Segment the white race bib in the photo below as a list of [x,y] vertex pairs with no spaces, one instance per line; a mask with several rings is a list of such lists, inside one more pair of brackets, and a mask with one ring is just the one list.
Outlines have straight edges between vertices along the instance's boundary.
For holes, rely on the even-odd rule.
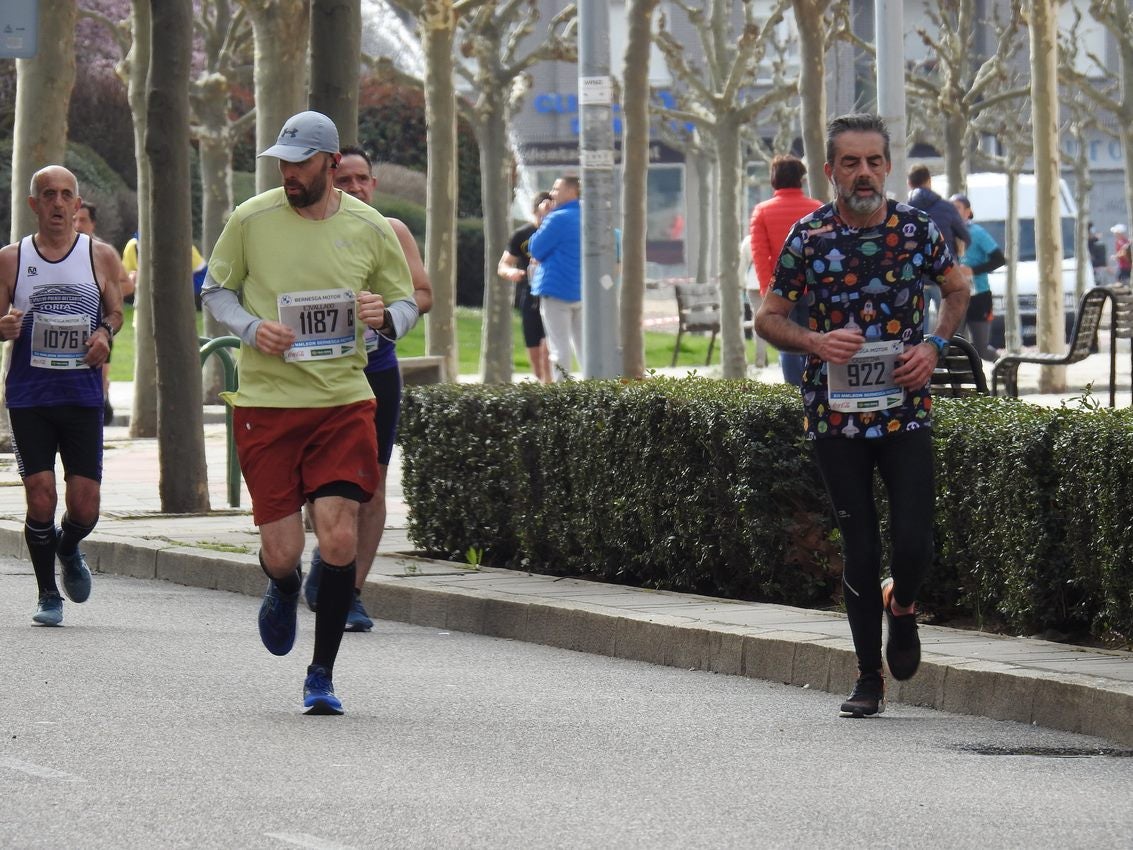
[[34,367],[65,370],[86,369],[90,368],[83,360],[88,351],[85,343],[90,335],[90,320],[88,316],[76,314],[53,314],[36,312],[33,317],[31,353],[30,364]]
[[355,293],[348,289],[289,292],[278,297],[279,321],[293,330],[297,338],[284,355],[285,360],[292,361],[336,358],[352,354],[356,349],[355,320]]
[[828,363],[829,404],[831,409],[844,412],[867,412],[888,409],[899,405],[905,400],[905,392],[892,378],[892,374],[898,363],[897,357],[904,351],[904,343],[900,340],[864,343],[849,363],[842,365]]

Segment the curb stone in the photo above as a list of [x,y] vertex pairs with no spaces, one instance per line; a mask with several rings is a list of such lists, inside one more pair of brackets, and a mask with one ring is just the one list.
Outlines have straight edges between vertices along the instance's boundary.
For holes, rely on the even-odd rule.
[[[482,567],[475,575],[492,577],[492,587],[458,586],[465,577],[445,562],[442,574],[371,575],[363,592],[363,603],[377,618],[516,640],[611,657],[772,681],[846,695],[856,679],[856,661],[849,638],[776,626],[741,626],[682,617],[677,604],[647,613],[601,604],[599,592],[580,599],[540,595],[538,584],[544,581],[547,594],[557,585],[554,578]],[[887,679],[889,701],[1088,734],[1133,747],[1133,682],[1040,669],[1000,661],[943,655],[928,646],[916,678],[903,682]],[[153,540],[121,537],[95,531],[82,545],[94,572],[150,579],[259,597],[264,591],[264,577],[254,555],[209,551]],[[0,520],[0,554],[27,560],[22,523]],[[413,556],[378,554],[387,567],[408,562],[438,566],[442,564]],[[649,590],[649,600],[688,600],[688,595]],[[799,621],[819,613],[782,606],[764,606],[798,613]],[[516,592],[506,592],[509,577],[523,581]],[[695,596],[697,603],[722,604],[727,601]],[[956,630],[925,627],[924,631],[956,634]],[[838,619],[827,614],[819,622]]]

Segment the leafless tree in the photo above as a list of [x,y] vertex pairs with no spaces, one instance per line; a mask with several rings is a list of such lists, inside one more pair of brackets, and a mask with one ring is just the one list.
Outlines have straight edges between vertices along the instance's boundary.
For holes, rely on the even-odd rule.
[[459,372],[455,317],[456,289],[455,270],[457,194],[457,113],[454,51],[458,21],[481,6],[486,0],[393,0],[394,4],[415,16],[425,60],[425,89],[427,133],[426,267],[432,285],[434,297],[433,307],[426,318],[426,346],[428,354],[443,357],[447,374],[453,381]]
[[653,22],[658,0],[630,0],[626,5],[627,41],[623,65],[622,115],[623,119],[622,158],[623,177],[622,190],[622,276],[620,330],[623,353],[622,375],[633,378],[644,377],[645,369],[642,323],[645,282],[647,216],[647,187],[649,132],[649,65]]
[[[1035,234],[1039,280],[1037,334],[1040,351],[1062,353],[1066,348],[1062,275],[1062,240],[1060,224],[1058,118],[1059,107],[1057,18],[1058,0],[1029,0],[1027,9],[1029,19],[1032,90],[1031,101],[1036,187]],[[1044,367],[1040,372],[1039,391],[1049,393],[1064,392],[1066,383],[1065,367]]]
[[328,115],[338,127],[341,146],[356,145],[358,138],[358,91],[361,48],[361,0],[311,0],[311,77],[308,104],[310,108]]
[[163,224],[152,233],[153,302],[158,398],[159,493],[162,511],[176,513],[208,512],[209,504],[202,421],[202,403],[193,295],[185,284],[191,277],[191,221],[189,164],[190,150],[188,86],[191,70],[193,6],[190,0],[172,0],[154,5],[151,22],[151,49],[162,61],[151,63],[147,81],[145,150],[152,176],[149,194],[141,200],[149,209],[149,221],[160,219]]
[[[1008,67],[1023,45],[1024,23],[1021,0],[1011,0],[1009,13],[1001,18],[997,15],[989,22],[978,20],[975,0],[933,0],[926,8],[933,29],[918,28],[917,32],[930,51],[933,60],[916,68],[907,76],[908,97],[915,108],[909,112],[926,116],[928,120],[919,122],[929,141],[943,153],[950,188],[963,186],[968,172],[971,153],[978,141],[979,116],[1008,108],[1016,108],[1019,99],[1028,95],[1027,86],[1005,86]],[[990,24],[994,33],[995,51],[983,60],[977,60],[973,51],[977,29]]]
[[[740,137],[742,128],[792,92],[770,88],[760,90],[750,84],[757,79],[770,43],[768,33],[781,23],[790,0],[777,0],[764,18],[758,17],[755,0],[709,0],[695,5],[689,0],[673,0],[672,6],[680,9],[697,30],[704,62],[690,58],[682,45],[672,34],[663,15],[656,41],[676,82],[678,107],[662,110],[667,117],[692,123],[714,146],[718,163],[717,209],[721,303],[721,343],[724,378],[744,378],[746,365],[739,272],[740,222],[743,217],[738,188],[744,184]],[[737,1],[742,18],[738,34],[733,24]]]
[[479,148],[484,232],[484,291],[480,373],[484,383],[508,383],[512,376],[512,309],[511,286],[501,284],[494,271],[508,240],[514,158],[508,136],[510,123],[529,87],[528,70],[539,61],[577,61],[577,51],[573,36],[575,8],[572,3],[553,18],[542,40],[534,43],[529,37],[541,19],[538,0],[488,0],[458,21],[459,54],[468,60],[456,63],[456,72],[465,79],[474,98],[465,113],[476,135]]

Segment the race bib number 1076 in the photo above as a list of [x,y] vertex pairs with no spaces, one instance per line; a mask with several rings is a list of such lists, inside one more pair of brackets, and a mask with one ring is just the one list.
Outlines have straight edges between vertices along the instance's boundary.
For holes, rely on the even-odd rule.
[[354,353],[356,345],[355,294],[350,289],[285,293],[278,298],[279,320],[294,331],[296,340],[284,355],[286,361],[325,359],[345,356]]
[[90,317],[77,314],[52,314],[36,312],[33,318],[30,365],[40,368],[69,370],[91,368],[82,361],[87,352],[86,342],[90,334]]

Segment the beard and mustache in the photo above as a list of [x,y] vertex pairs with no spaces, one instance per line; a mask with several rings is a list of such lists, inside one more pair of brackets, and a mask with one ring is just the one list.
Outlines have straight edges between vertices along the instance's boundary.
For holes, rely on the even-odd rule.
[[[885,202],[885,196],[871,180],[859,180],[847,191],[835,182],[835,188],[839,201],[845,205],[848,209],[857,215],[868,215],[876,211]],[[867,188],[871,190],[871,195],[858,195],[858,189]]]

